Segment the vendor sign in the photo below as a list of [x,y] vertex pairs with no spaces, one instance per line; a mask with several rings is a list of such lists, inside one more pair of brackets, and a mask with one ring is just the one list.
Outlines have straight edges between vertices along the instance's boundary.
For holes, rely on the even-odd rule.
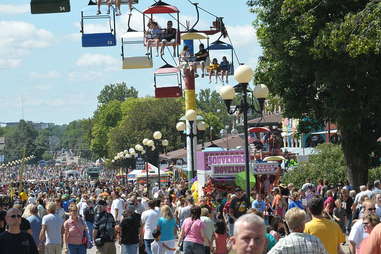
[[213,165],[237,164],[244,164],[245,161],[244,156],[244,151],[242,150],[232,150],[230,151],[220,151],[202,152],[198,152],[197,155],[197,169],[200,170],[207,170],[205,171],[212,170]]
[[241,164],[227,164],[221,165],[223,164],[212,165],[212,176],[214,177],[225,176],[223,177],[230,176],[235,176],[236,174],[241,172],[245,170],[245,164],[239,163]]
[[253,173],[257,175],[260,174],[260,175],[265,174],[275,174],[277,170],[279,167],[279,163],[264,163],[252,162],[250,165],[251,169],[253,169]]

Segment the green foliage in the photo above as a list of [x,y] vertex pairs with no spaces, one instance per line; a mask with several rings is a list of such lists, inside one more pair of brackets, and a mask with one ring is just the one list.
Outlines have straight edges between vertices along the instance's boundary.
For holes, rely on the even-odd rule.
[[344,1],[298,0],[253,0],[248,2],[257,18],[255,22],[258,38],[263,50],[256,72],[256,83],[267,84],[272,93],[282,98],[284,105],[284,116],[292,118],[302,118],[306,115],[319,121],[329,120],[336,123],[342,136],[342,146],[348,168],[348,175],[351,183],[357,186],[367,181],[367,171],[370,166],[371,159],[369,155],[373,152],[380,157],[381,151],[376,141],[381,135],[381,106],[379,94],[381,94],[381,69],[379,64],[381,60],[380,50],[381,46],[381,3],[377,1],[360,1],[356,0]]
[[34,155],[36,151],[36,146],[35,141],[38,135],[38,132],[31,123],[21,120],[16,127],[9,127],[5,128],[5,136],[6,140],[5,153],[6,160],[9,161],[22,158],[33,154]]
[[112,84],[111,84],[104,87],[100,93],[97,98],[99,104],[106,104],[114,100],[116,100],[122,102],[128,98],[137,98],[138,96],[138,92],[134,87],[128,88],[125,82],[120,83]]
[[303,162],[298,164],[296,168],[289,171],[282,177],[282,182],[287,183],[293,183],[297,186],[300,187],[305,183],[307,178],[310,178],[312,182],[317,183],[318,179],[327,179],[329,183],[336,184],[340,182],[343,183],[346,179],[346,166],[343,152],[340,146],[331,144],[321,144],[316,147],[317,153],[310,156],[308,162]]
[[381,166],[378,167],[374,168],[373,168],[369,170],[369,182],[374,182],[376,180],[380,180],[381,178]]
[[93,123],[92,119],[80,119],[82,120],[71,121],[66,127],[63,135],[61,139],[62,148],[73,150],[76,155],[79,155],[84,158],[90,159],[92,158],[92,154],[90,150],[91,138],[91,131]]
[[[177,135],[176,124],[183,113],[182,100],[176,99],[135,98],[123,102],[121,106],[123,114],[123,117],[116,127],[111,129],[108,135],[108,139],[107,146],[109,150],[109,156],[113,156],[117,153],[135,146],[137,144],[141,144],[143,139],[146,138],[153,139],[152,135],[154,131],[161,131],[163,135],[163,139],[167,139],[169,142],[167,149],[169,151],[177,148],[180,143],[180,135]],[[155,152],[150,160],[157,165],[158,154],[159,150],[155,150]]]
[[93,122],[92,131],[91,130],[92,136],[91,144],[90,146],[93,153],[99,158],[108,157],[107,141],[108,143],[108,135],[111,128],[116,127],[118,123],[122,118],[121,101],[113,100],[106,104],[102,104],[97,110],[94,114],[94,118]]

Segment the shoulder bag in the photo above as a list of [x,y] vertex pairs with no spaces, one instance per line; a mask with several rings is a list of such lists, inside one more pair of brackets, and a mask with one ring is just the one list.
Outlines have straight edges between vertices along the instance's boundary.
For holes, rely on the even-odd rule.
[[194,221],[193,221],[191,225],[183,237],[183,239],[181,241],[179,248],[179,249],[182,253],[183,249],[184,241],[187,235],[191,229],[193,225]]

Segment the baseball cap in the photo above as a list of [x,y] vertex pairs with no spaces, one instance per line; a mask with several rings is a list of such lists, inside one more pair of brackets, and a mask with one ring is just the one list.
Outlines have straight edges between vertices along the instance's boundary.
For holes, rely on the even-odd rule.
[[103,200],[99,200],[97,204],[101,206],[106,206],[107,204],[107,202]]

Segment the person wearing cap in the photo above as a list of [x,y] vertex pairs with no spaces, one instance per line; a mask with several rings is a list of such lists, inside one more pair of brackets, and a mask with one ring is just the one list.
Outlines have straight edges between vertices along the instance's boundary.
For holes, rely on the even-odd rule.
[[96,216],[94,222],[93,238],[97,249],[97,254],[116,254],[115,239],[115,226],[116,224],[113,215],[106,211],[107,206],[107,202],[103,200],[98,200],[98,206],[99,212]]

